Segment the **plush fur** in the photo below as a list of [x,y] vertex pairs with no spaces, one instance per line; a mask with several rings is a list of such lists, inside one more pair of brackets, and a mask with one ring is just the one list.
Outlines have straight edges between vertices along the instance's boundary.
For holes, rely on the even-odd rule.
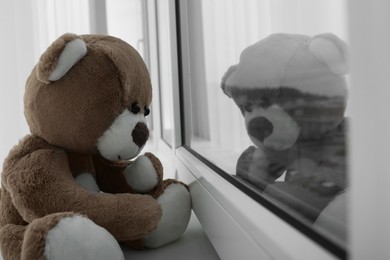
[[[334,34],[323,34],[312,37],[303,35],[283,34],[274,34],[242,50],[239,64],[230,66],[222,80],[222,88],[225,94],[232,98],[243,114],[248,134],[254,145],[243,152],[237,161],[237,176],[252,184],[279,203],[301,214],[311,221],[314,221],[331,200],[346,188],[346,148],[345,140],[346,124],[344,118],[347,90],[345,76],[347,72],[346,51],[346,44]],[[278,180],[282,175],[286,177],[282,180]]]
[[[150,153],[140,156],[142,163],[135,163],[132,168],[133,160],[140,152],[149,136],[145,117],[148,113],[152,95],[152,91],[148,71],[140,56],[131,46],[119,39],[110,36],[65,34],[57,39],[45,52],[27,80],[25,94],[25,113],[31,134],[23,138],[10,152],[4,163],[2,175],[0,214],[0,248],[5,259],[52,259],[46,248],[55,247],[51,252],[68,252],[71,248],[61,248],[61,236],[55,231],[65,223],[72,232],[80,232],[87,236],[93,236],[102,228],[115,238],[115,243],[121,242],[140,248],[144,247],[144,237],[153,237],[152,233],[163,219],[169,219],[172,223],[179,222],[179,226],[166,231],[176,235],[156,239],[159,247],[176,240],[184,231],[188,223],[191,206],[188,188],[176,180],[163,180],[163,169],[159,159]],[[168,194],[170,203],[180,202],[174,210],[180,214],[170,214],[163,203],[158,200],[172,184],[184,187]],[[85,238],[78,242],[78,250],[85,251],[76,257],[95,260],[95,254]],[[111,237],[98,239],[95,246],[106,252],[118,247],[112,244]],[[142,182],[142,194],[132,189]],[[125,172],[134,172],[133,178],[126,178]],[[50,245],[48,237],[56,237]],[[122,114],[130,115],[123,120]],[[71,222],[66,219],[80,219]],[[183,188],[188,195],[183,196]]]

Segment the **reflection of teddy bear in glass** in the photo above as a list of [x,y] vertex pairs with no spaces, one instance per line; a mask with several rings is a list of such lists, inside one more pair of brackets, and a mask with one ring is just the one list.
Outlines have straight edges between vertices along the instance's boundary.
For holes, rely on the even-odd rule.
[[239,64],[230,67],[223,78],[222,86],[223,92],[233,99],[243,114],[248,134],[255,145],[244,151],[237,162],[237,175],[271,196],[313,221],[333,198],[346,188],[346,173],[345,128],[344,115],[347,93],[345,76],[347,72],[346,59],[346,44],[333,34],[323,34],[312,37],[288,34],[274,34],[246,48],[241,54]]

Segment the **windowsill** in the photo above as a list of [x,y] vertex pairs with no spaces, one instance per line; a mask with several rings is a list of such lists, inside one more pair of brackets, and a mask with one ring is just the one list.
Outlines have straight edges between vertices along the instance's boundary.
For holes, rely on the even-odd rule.
[[126,259],[155,260],[173,259],[177,259],[196,260],[200,259],[209,260],[216,260],[220,259],[211,243],[205,234],[198,220],[194,214],[192,214],[190,222],[186,230],[180,239],[175,242],[160,248],[151,250],[144,250],[140,251],[132,250],[126,247],[122,247]]
[[[323,247],[260,204],[232,185],[193,155],[183,147],[176,149],[178,172],[179,178],[187,183],[191,183],[190,187],[193,203],[193,209],[211,242],[221,258],[238,259],[242,256],[242,252],[246,252],[245,259],[259,259],[259,254],[264,259],[310,259],[314,256],[318,259],[335,259],[334,255]],[[302,247],[306,250],[296,250]]]

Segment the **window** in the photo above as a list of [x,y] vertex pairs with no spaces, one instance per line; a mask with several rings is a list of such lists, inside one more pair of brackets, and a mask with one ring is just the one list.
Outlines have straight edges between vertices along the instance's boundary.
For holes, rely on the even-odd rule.
[[170,20],[172,19],[169,7],[169,1],[156,1],[157,7],[157,17],[159,20],[158,25],[159,58],[160,92],[160,102],[161,124],[161,135],[163,140],[171,147],[173,146],[173,131],[174,125],[173,116],[172,87],[174,78],[172,73],[173,68],[171,56],[172,56],[172,47],[174,43],[170,36],[172,35],[172,29],[170,26]]
[[[232,184],[305,234],[341,258],[346,255],[346,213],[345,192],[347,188],[347,180],[345,144],[348,134],[344,125],[347,120],[344,116],[346,89],[331,94],[311,92],[307,96],[294,82],[276,91],[261,83],[269,75],[246,68],[251,74],[238,74],[246,62],[252,66],[264,66],[250,58],[257,53],[243,55],[243,51],[257,43],[271,34],[279,33],[300,34],[312,36],[330,32],[337,36],[337,43],[347,51],[344,43],[348,42],[346,1],[312,1],[308,0],[280,1],[253,0],[249,1],[219,1],[196,0],[179,2],[180,8],[182,79],[184,122],[184,145],[186,149]],[[341,77],[337,76],[335,85],[341,88],[347,88],[346,79],[347,74],[344,70]],[[295,123],[280,123],[279,116],[288,119],[294,118]],[[318,76],[309,84],[333,84],[328,82],[321,83]],[[282,148],[273,148],[280,145],[284,141]],[[271,133],[275,133],[273,142]]]

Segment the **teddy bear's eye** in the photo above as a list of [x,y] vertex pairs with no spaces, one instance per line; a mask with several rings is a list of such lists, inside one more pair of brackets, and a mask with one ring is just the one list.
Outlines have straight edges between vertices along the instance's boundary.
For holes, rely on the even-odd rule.
[[294,115],[297,116],[303,116],[304,112],[303,109],[295,109],[294,111]]
[[144,109],[144,116],[148,116],[150,113],[150,109],[146,107]]
[[268,98],[264,97],[262,97],[260,103],[260,107],[265,108],[269,107],[271,104],[270,100]]
[[132,113],[137,114],[140,112],[141,108],[138,104],[139,103],[134,103],[131,105],[131,109],[130,109]]
[[250,104],[248,104],[244,106],[244,110],[248,112],[252,112],[252,105]]

